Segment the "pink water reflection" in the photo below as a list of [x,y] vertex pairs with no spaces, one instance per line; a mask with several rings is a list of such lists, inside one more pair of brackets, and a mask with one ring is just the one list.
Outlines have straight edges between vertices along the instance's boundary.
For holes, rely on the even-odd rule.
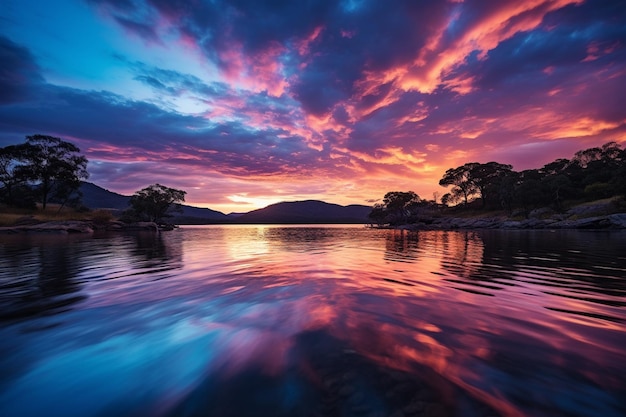
[[[265,227],[255,232],[247,229],[240,239],[232,239],[221,256],[251,267],[242,271],[247,277],[246,289],[256,294],[262,289],[282,288],[274,300],[281,303],[280,312],[290,318],[273,321],[289,334],[322,329],[348,345],[357,353],[382,366],[408,372],[426,367],[505,415],[526,415],[529,411],[510,398],[535,389],[544,391],[537,412],[549,414],[557,404],[580,395],[588,398],[587,407],[603,395],[593,396],[595,384],[617,390],[625,389],[616,364],[624,361],[624,309],[608,305],[572,299],[569,295],[577,286],[576,276],[560,272],[548,277],[554,285],[546,285],[545,271],[542,283],[517,279],[518,271],[528,266],[511,264],[509,258],[504,261],[499,247],[489,247],[492,241],[476,232],[423,232],[350,230],[339,245],[327,230],[308,229],[304,240],[294,238],[302,230]],[[501,369],[501,355],[512,355],[513,369]],[[561,379],[562,368],[580,375],[580,380]],[[595,296],[607,301],[614,297],[597,286]],[[527,254],[521,254],[525,263],[531,257]]]
[[[192,403],[200,416],[209,398],[227,408],[230,393],[267,385],[279,401],[292,396],[302,403],[325,395],[341,405],[342,397],[335,393],[357,391],[346,399],[345,407],[352,407],[350,398],[362,392],[372,412],[389,412],[401,401],[432,402],[443,415],[465,415],[473,407],[484,407],[481,412],[508,416],[595,415],[618,416],[626,409],[622,399],[626,393],[625,260],[619,249],[626,239],[624,235],[534,232],[414,232],[347,227],[243,226],[184,228],[165,235],[106,239],[99,243],[82,243],[69,252],[77,264],[70,268],[87,299],[75,305],[78,324],[73,325],[73,341],[79,344],[92,329],[87,322],[123,316],[100,336],[130,334],[134,345],[144,345],[146,331],[171,348],[207,352],[181,390],[170,388],[164,413],[175,413]],[[394,394],[394,384],[428,387],[427,401]],[[333,382],[354,371],[359,378],[347,385]],[[242,415],[256,415],[253,409],[241,408]],[[432,411],[416,410],[414,415],[426,415]],[[123,349],[114,355],[127,355]]]

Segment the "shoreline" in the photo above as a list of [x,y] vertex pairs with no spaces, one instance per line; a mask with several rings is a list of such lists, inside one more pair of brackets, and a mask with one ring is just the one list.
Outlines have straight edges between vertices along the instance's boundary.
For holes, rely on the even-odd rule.
[[139,222],[127,224],[119,221],[110,221],[106,223],[96,223],[91,221],[77,220],[67,220],[65,221],[51,221],[0,227],[0,235],[31,234],[92,234],[96,232],[135,231],[150,231],[155,233],[159,233],[163,230],[170,230],[175,227],[163,227],[153,222]]
[[409,230],[461,230],[484,229],[515,230],[535,230],[558,229],[587,230],[626,230],[626,213],[613,213],[615,214],[588,217],[577,219],[561,219],[555,218],[514,220],[510,218],[494,217],[467,218],[449,217],[441,217],[423,218],[416,222],[407,224],[374,226],[374,227]]
[[[614,213],[612,214],[580,218],[533,218],[521,220],[514,220],[510,218],[501,216],[468,218],[454,217],[433,217],[423,216],[417,222],[395,225],[386,225],[364,224],[372,228],[405,230],[437,230],[446,231],[484,229],[507,230],[540,230],[553,229],[594,230],[626,230],[626,213]],[[0,227],[0,235],[31,234],[91,234],[98,232],[147,231],[158,233],[176,228],[174,225],[164,226],[151,222],[124,223],[119,221],[112,221],[105,223],[95,223],[91,221],[76,220],[68,221],[51,221]]]

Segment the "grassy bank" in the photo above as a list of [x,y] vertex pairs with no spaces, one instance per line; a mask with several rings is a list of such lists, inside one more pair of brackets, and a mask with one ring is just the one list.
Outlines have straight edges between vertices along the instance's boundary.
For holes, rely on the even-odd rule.
[[40,208],[34,210],[14,208],[0,205],[0,227],[14,226],[22,224],[35,223],[54,221],[68,221],[72,220],[93,221],[107,221],[114,218],[108,210],[97,210],[86,212],[80,212],[68,207],[64,207],[60,209],[60,205],[49,204],[45,211]]

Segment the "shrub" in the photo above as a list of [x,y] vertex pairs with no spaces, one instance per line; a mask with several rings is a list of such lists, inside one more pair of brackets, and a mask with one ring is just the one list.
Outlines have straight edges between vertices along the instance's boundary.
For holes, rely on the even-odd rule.
[[598,182],[588,185],[584,189],[584,193],[587,199],[592,200],[607,198],[612,196],[614,191],[612,186],[607,183],[603,183]]

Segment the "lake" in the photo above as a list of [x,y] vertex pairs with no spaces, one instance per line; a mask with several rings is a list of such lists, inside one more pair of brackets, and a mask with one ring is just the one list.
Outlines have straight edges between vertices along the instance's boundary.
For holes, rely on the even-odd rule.
[[157,235],[146,232],[86,235],[0,235],[0,416],[422,416],[626,416],[626,232],[556,231],[406,231],[335,225],[331,226],[189,226]]

